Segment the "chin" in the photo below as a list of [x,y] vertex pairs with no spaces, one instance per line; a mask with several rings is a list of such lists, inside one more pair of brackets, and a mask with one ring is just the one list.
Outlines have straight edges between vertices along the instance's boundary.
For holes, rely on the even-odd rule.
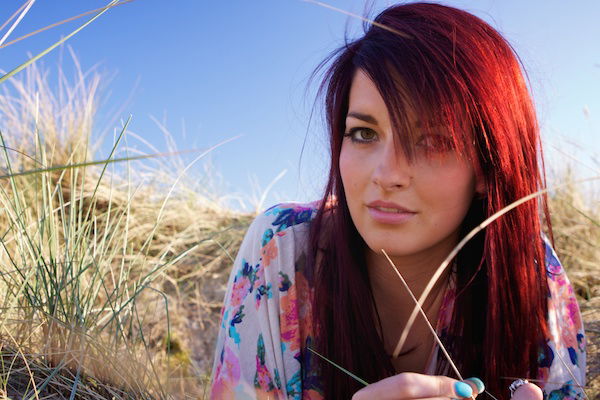
[[374,252],[378,254],[382,254],[382,248],[391,257],[409,256],[420,252],[428,248],[427,247],[414,242],[414,240],[410,240],[399,238],[392,241],[388,238],[385,240],[373,240],[367,242],[368,247]]

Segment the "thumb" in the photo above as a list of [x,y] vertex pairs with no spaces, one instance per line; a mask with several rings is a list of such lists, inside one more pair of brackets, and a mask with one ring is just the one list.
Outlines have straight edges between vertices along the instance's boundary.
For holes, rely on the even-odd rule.
[[511,398],[511,400],[543,400],[543,393],[541,389],[536,385],[531,383],[527,383],[518,387]]

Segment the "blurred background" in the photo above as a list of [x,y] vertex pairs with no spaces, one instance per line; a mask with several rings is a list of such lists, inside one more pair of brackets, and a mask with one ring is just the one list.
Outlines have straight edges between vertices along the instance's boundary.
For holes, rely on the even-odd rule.
[[[188,174],[203,174],[209,167],[217,188],[232,209],[251,211],[284,200],[311,200],[319,197],[327,174],[328,158],[320,104],[314,104],[318,79],[309,84],[309,76],[318,63],[331,51],[362,32],[362,21],[318,4],[297,0],[166,1],[162,0],[134,0],[112,9],[57,50],[40,61],[52,72],[60,64],[68,77],[75,65],[71,59],[74,53],[84,72],[93,67],[103,74],[101,102],[92,132],[96,141],[104,140],[96,159],[106,157],[112,145],[113,133],[130,114],[134,116],[129,129],[148,143],[130,137],[128,145],[146,153],[192,149],[206,149],[229,138],[241,136],[211,152],[203,166],[195,164]],[[600,6],[597,0],[563,1],[478,0],[474,1],[438,1],[472,12],[490,23],[508,39],[520,57],[529,78],[543,133],[550,176],[554,166],[571,162],[579,177],[598,175],[600,92],[600,26],[597,22]],[[31,10],[5,43],[0,60],[0,69],[8,71],[80,25],[89,15],[12,44],[11,40],[48,25],[106,5],[104,0],[37,0]],[[374,16],[392,1],[332,0],[326,4],[360,15]],[[3,0],[0,19],[6,20],[23,2],[19,0]],[[183,155],[184,160],[192,160],[198,153]]]

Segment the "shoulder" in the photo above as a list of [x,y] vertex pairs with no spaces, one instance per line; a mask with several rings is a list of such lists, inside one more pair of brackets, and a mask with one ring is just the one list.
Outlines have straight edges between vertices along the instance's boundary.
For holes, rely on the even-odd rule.
[[259,217],[269,220],[274,228],[279,232],[293,226],[301,225],[305,225],[309,223],[313,220],[317,212],[319,205],[319,200],[315,201],[303,203],[301,202],[290,202],[280,203],[266,209]]
[[540,378],[548,382],[543,388],[547,396],[558,393],[571,393],[575,399],[580,391],[579,385],[585,385],[586,350],[585,352],[586,343],[584,329],[579,308],[574,290],[556,253],[548,239],[544,236],[546,274],[549,292],[548,303],[548,326],[550,335],[540,355],[539,362],[539,369]]
[[545,252],[545,262],[546,272],[549,279],[557,276],[564,275],[564,270],[562,265],[555,251],[551,245],[549,240],[546,235],[542,236]]
[[256,216],[249,227],[247,237],[249,236],[259,241],[259,247],[264,247],[274,238],[282,238],[288,236],[288,232],[293,231],[298,232],[303,231],[307,232],[311,222],[316,215],[319,205],[319,201],[313,201],[311,202],[287,202],[274,205],[268,208]]
[[316,215],[319,205],[319,201],[311,202],[286,202],[273,205],[257,215],[251,223],[246,233],[238,253],[238,262],[244,265],[249,264],[255,265],[260,269],[268,268],[268,274],[276,274],[276,270],[291,272],[298,257],[305,252],[308,241],[310,224]]
[[309,224],[317,213],[319,203],[286,202],[274,205],[257,215],[249,226],[232,268],[222,310],[222,318],[213,365],[212,398],[237,398],[246,392],[248,398],[284,398],[294,382],[295,377],[299,376],[300,320],[305,292],[304,281],[297,281],[296,266],[300,264],[304,253]]

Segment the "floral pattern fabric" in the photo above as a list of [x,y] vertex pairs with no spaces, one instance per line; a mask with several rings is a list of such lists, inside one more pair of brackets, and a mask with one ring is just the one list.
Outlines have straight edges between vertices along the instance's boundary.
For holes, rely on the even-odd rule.
[[[280,204],[270,208],[256,218],[249,228],[236,258],[229,280],[221,315],[221,322],[216,347],[212,376],[211,399],[323,399],[317,375],[312,367],[316,357],[307,349],[312,342],[310,270],[305,269],[306,249],[310,222],[316,214],[318,202]],[[585,385],[585,339],[581,317],[573,290],[554,251],[544,238],[546,245],[546,265],[550,295],[548,301],[548,324],[551,335],[540,352],[538,377],[546,399],[552,400],[584,399],[581,385]],[[451,287],[446,293],[437,321],[437,331],[442,334],[451,319],[455,292]]]

